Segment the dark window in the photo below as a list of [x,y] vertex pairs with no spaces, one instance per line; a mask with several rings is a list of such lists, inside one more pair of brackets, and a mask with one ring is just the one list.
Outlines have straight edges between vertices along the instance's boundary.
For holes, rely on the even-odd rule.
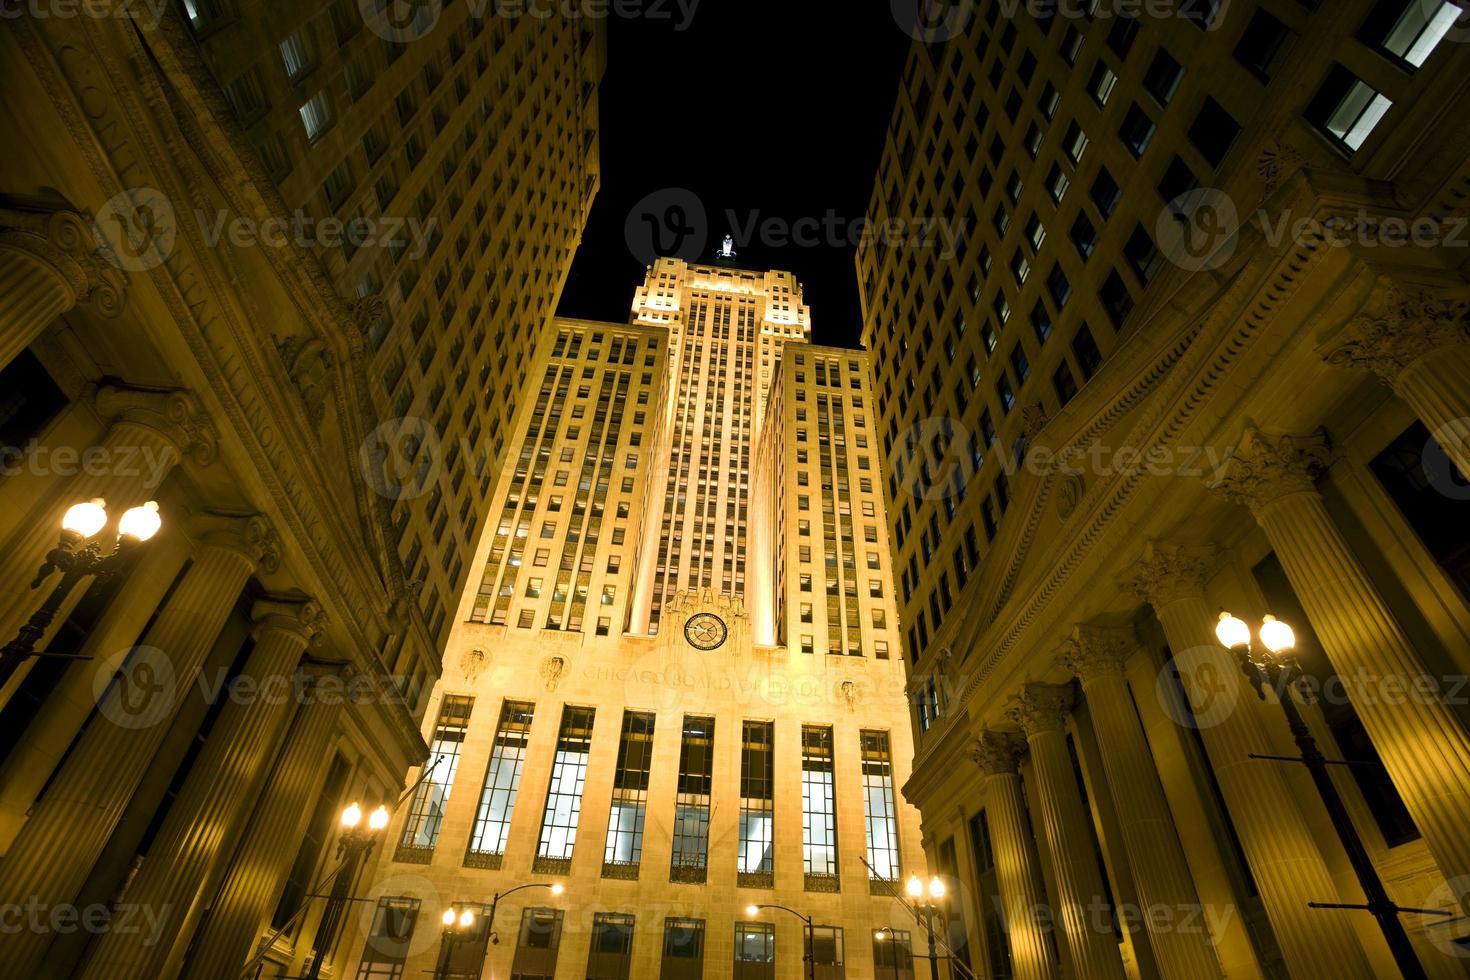
[[39,436],[43,428],[69,401],[33,353],[25,349],[0,371],[0,450],[24,450],[28,441]]
[[632,941],[635,921],[633,915],[603,913],[594,913],[586,976],[588,980],[628,980],[630,974]]
[[1141,225],[1137,225],[1124,247],[1124,254],[1143,284],[1147,285],[1157,274],[1163,262],[1163,258],[1147,231]]
[[1167,105],[1175,95],[1183,75],[1183,68],[1170,54],[1167,50],[1161,47],[1156,54],[1143,80],[1144,87],[1161,106]]
[[1071,295],[1071,286],[1059,262],[1058,263],[1053,265],[1047,277],[1047,287],[1055,305],[1060,309],[1066,305]]
[[1079,254],[1085,260],[1092,255],[1098,240],[1098,233],[1084,212],[1079,212],[1070,230],[1070,237]]
[[1033,308],[1031,316],[1033,326],[1038,345],[1044,346],[1051,335],[1053,330],[1053,322],[1049,312],[1043,302],[1038,300]]
[[1099,291],[1099,296],[1116,329],[1120,329],[1134,308],[1134,300],[1122,278],[1114,269],[1109,274]]
[[1095,205],[1104,219],[1111,217],[1121,198],[1121,189],[1106,168],[1100,168],[1096,178],[1091,186],[1090,195]]
[[1137,103],[1131,103],[1119,129],[1119,137],[1127,148],[1136,156],[1142,156],[1151,141],[1156,129],[1155,123]]
[[1259,9],[1254,15],[1234,50],[1235,59],[1263,81],[1269,81],[1279,64],[1290,31],[1283,23],[1264,9]]
[[1213,98],[1206,97],[1205,101],[1188,132],[1188,137],[1210,163],[1218,168],[1228,150],[1240,132],[1240,124]]
[[1158,191],[1161,197],[1166,203],[1175,201],[1176,199],[1199,186],[1198,179],[1182,158],[1175,156],[1158,184]]
[[700,980],[703,975],[704,943],[705,923],[702,919],[668,918],[665,923],[661,976],[661,980]]
[[1470,596],[1470,487],[1453,462],[1423,424],[1415,422],[1371,462],[1371,469],[1434,559],[1466,596]]
[[1064,360],[1053,374],[1053,385],[1061,405],[1065,406],[1076,394],[1078,389],[1075,379],[1068,364]]
[[1126,60],[1140,29],[1138,19],[1131,16],[1119,15],[1115,21],[1107,36],[1107,46],[1116,53],[1120,60]]
[[1084,380],[1090,380],[1102,362],[1102,355],[1088,326],[1084,323],[1073,338],[1071,346]]

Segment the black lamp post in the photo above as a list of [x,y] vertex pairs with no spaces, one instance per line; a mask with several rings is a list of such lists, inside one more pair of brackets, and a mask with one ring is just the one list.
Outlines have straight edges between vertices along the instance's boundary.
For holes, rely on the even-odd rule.
[[761,909],[776,909],[792,914],[798,918],[804,923],[805,935],[805,947],[804,960],[806,964],[806,973],[809,980],[815,980],[815,964],[813,944],[813,933],[814,927],[812,918],[786,906],[771,904],[753,904],[746,907],[746,913],[749,918],[755,918]]
[[333,878],[332,885],[314,940],[312,963],[303,980],[318,980],[325,960],[330,953],[345,910],[351,899],[351,893],[362,861],[389,822],[389,813],[386,807],[380,805],[369,815],[365,827],[361,807],[355,802],[342,811],[339,824],[344,828],[338,843],[339,866]]
[[48,597],[20,629],[15,638],[0,649],[0,684],[4,684],[26,659],[41,656],[61,656],[35,649],[53,622],[63,602],[81,580],[89,576],[105,579],[117,573],[130,558],[134,547],[152,538],[162,525],[157,502],[150,501],[125,512],[118,522],[118,532],[112,551],[103,555],[100,541],[93,540],[108,523],[104,500],[98,498],[71,506],[63,517],[58,546],[49,552],[30,587],[37,590],[53,571],[60,571],[60,578]]
[[927,939],[931,980],[939,980],[937,938],[934,919],[938,918],[942,928],[944,919],[944,911],[938,904],[945,896],[946,888],[942,879],[936,876],[932,877],[927,885],[916,876],[911,876],[906,885],[906,892],[914,902],[915,917],[924,927]]
[[1433,915],[1450,915],[1446,911],[1400,907],[1388,895],[1330,775],[1328,766],[1354,764],[1325,758],[1299,711],[1294,694],[1305,704],[1313,703],[1308,692],[1297,685],[1303,674],[1294,656],[1295,636],[1289,625],[1267,614],[1257,634],[1266,654],[1255,654],[1249,625],[1223,611],[1215,628],[1219,641],[1239,658],[1244,673],[1260,699],[1264,700],[1266,684],[1276,690],[1290,730],[1301,753],[1300,757],[1251,754],[1250,758],[1301,763],[1307,768],[1367,900],[1364,904],[1309,902],[1309,907],[1323,909],[1349,909],[1369,911],[1376,919],[1399,971],[1406,980],[1424,980],[1426,974],[1398,915],[1403,912]]
[[444,910],[441,920],[444,927],[438,964],[434,974],[435,980],[444,980],[448,977],[455,945],[475,926],[475,915],[473,909],[467,907],[460,909],[452,905]]

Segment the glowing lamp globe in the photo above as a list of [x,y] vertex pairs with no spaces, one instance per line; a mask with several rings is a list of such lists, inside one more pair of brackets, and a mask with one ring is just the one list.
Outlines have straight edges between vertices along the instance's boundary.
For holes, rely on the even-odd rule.
[[62,519],[62,525],[65,530],[76,534],[85,540],[95,535],[105,526],[107,519],[104,500],[99,497],[86,502],[75,504],[67,510]]

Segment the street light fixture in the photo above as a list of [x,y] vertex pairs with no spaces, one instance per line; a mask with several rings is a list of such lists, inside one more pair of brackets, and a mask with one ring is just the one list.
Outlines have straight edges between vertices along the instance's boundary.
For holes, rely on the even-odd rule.
[[747,906],[745,911],[748,918],[756,918],[762,909],[773,909],[783,911],[795,916],[804,923],[805,937],[805,952],[803,958],[806,964],[806,972],[809,980],[815,980],[814,935],[814,927],[812,918],[786,906],[773,904],[752,904]]
[[891,955],[894,980],[899,980],[899,945],[895,931],[880,929],[873,931],[874,940],[878,943],[888,943],[888,949]]
[[439,961],[434,972],[435,980],[441,980],[448,977],[454,948],[475,926],[475,911],[471,906],[460,909],[452,904],[443,911],[440,922],[444,925]]
[[48,553],[30,587],[37,590],[54,570],[62,574],[49,595],[12,640],[0,650],[0,685],[8,680],[25,660],[35,657],[50,656],[78,659],[75,655],[35,650],[36,646],[48,631],[63,603],[80,581],[91,575],[101,582],[116,574],[131,558],[135,547],[153,538],[162,525],[157,502],[150,501],[125,511],[118,523],[118,532],[110,552],[103,554],[101,541],[94,540],[108,523],[105,500],[97,498],[72,505],[62,517],[58,545]]
[[1368,910],[1377,921],[1399,971],[1406,980],[1422,980],[1427,977],[1399,918],[1402,911],[1428,915],[1451,915],[1446,911],[1400,907],[1390,899],[1329,773],[1329,765],[1355,765],[1352,761],[1328,760],[1320,750],[1296,703],[1299,696],[1303,704],[1314,703],[1308,691],[1297,685],[1304,675],[1294,655],[1296,644],[1294,631],[1287,623],[1266,614],[1256,634],[1266,653],[1256,654],[1249,625],[1223,610],[1214,629],[1219,642],[1237,656],[1248,681],[1263,701],[1268,683],[1276,692],[1301,756],[1250,754],[1250,758],[1301,763],[1307,768],[1368,902],[1361,904],[1309,902],[1309,908]]
[[493,897],[489,908],[486,928],[489,941],[493,944],[498,944],[499,940],[494,930],[494,922],[499,902],[506,897],[519,891],[535,888],[544,888],[549,890],[553,896],[561,896],[565,891],[565,885],[560,882],[548,883],[534,882],[517,886],[506,891],[497,893]]
[[385,805],[379,805],[367,817],[365,827],[363,811],[359,803],[353,802],[341,812],[339,819],[342,832],[338,842],[338,856],[341,861],[333,877],[332,885],[313,944],[314,952],[311,965],[303,980],[315,980],[319,977],[325,960],[331,949],[345,909],[351,900],[350,894],[362,862],[389,823],[389,812]]
[[916,875],[911,875],[906,884],[906,891],[909,897],[914,900],[914,908],[915,916],[924,926],[927,938],[931,980],[939,980],[937,937],[935,929],[935,918],[939,918],[941,928],[944,922],[944,910],[937,904],[945,898],[947,889],[943,880],[937,876],[932,876],[927,885]]

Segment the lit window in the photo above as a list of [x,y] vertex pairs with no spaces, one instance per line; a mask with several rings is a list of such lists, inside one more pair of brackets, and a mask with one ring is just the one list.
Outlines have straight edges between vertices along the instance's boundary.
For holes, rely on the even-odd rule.
[[1391,101],[1373,89],[1342,66],[1337,65],[1307,110],[1307,117],[1350,150],[1358,150],[1392,105]]

